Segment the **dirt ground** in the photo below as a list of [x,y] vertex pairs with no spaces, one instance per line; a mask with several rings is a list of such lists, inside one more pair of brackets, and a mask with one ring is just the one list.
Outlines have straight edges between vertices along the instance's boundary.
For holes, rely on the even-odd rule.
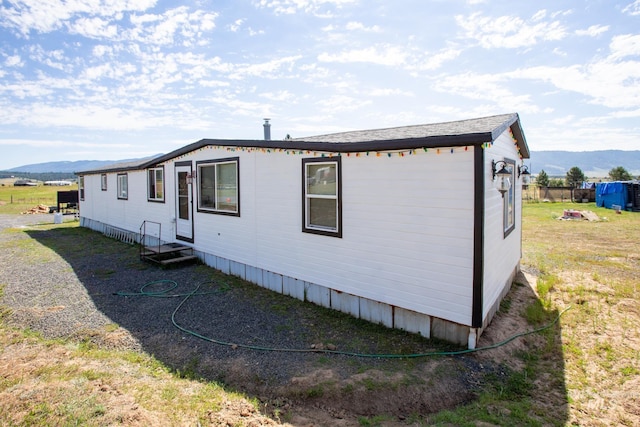
[[[255,426],[276,425],[299,426],[362,426],[364,419],[384,415],[375,425],[392,427],[422,424],[426,415],[467,403],[474,400],[487,372],[499,372],[502,364],[513,369],[520,369],[518,359],[513,357],[514,351],[524,351],[538,339],[534,336],[517,339],[504,346],[461,357],[422,359],[408,372],[374,368],[345,377],[340,372],[340,367],[326,367],[309,371],[306,375],[291,378],[287,384],[277,388],[264,388],[257,384],[250,371],[242,364],[230,369],[227,381],[247,394],[259,398],[259,411],[252,402],[245,399],[228,399],[221,404],[222,410],[208,413],[208,420],[211,426]],[[72,385],[63,383],[44,383],[38,380],[38,373],[52,366],[88,372],[111,372],[116,375],[107,380],[96,378],[90,380],[90,395],[98,397],[113,423],[134,426],[159,425],[192,425],[188,419],[180,423],[166,423],[161,414],[137,404],[137,396],[128,383],[134,377],[136,385],[158,390],[165,389],[172,380],[166,376],[154,377],[143,373],[133,364],[115,364],[109,360],[84,359],[77,357],[69,358],[72,352],[64,346],[44,346],[40,344],[29,344],[19,340],[0,353],[0,370],[2,382],[21,382],[9,392],[0,392],[5,407],[21,407],[21,402],[28,398],[30,407]],[[518,279],[524,286],[514,286],[509,296],[512,302],[508,311],[498,313],[491,326],[480,339],[480,346],[489,346],[530,328],[519,313],[535,298],[528,284],[533,278],[529,275],[523,275]],[[105,348],[126,347],[132,339],[125,330],[119,329],[93,338],[93,342],[101,342]],[[323,392],[316,395],[309,391],[321,385]],[[54,311],[61,308],[50,307],[45,310]],[[461,370],[463,375],[450,375]]]
[[[302,375],[296,375],[281,383],[270,383],[257,378],[250,365],[240,357],[230,358],[231,362],[225,366],[224,384],[249,398],[230,398],[221,403],[221,410],[207,412],[208,424],[216,426],[250,426],[273,425],[308,426],[353,426],[370,425],[389,426],[425,425],[430,414],[474,402],[489,377],[500,380],[508,371],[524,369],[522,358],[513,356],[544,344],[544,337],[533,334],[517,338],[504,345],[460,356],[428,357],[397,363],[365,362],[327,356],[322,364],[310,364]],[[166,390],[174,380],[171,375],[150,375],[134,364],[105,359],[70,356],[75,353],[66,345],[42,344],[17,338],[19,334],[5,331],[2,342],[10,342],[0,353],[0,399],[3,408],[11,409],[15,421],[24,420],[24,412],[45,404],[55,396],[62,400],[80,385],[75,381],[42,381],[43,373],[50,369],[84,372],[86,399],[99,401],[105,413],[100,425],[120,424],[136,426],[151,425],[194,425],[193,419],[186,418],[167,422],[161,411],[153,409],[156,396],[149,394],[145,405],[140,405],[140,387],[151,390]],[[532,328],[522,316],[525,308],[538,300],[533,290],[536,281],[535,272],[522,272],[507,297],[505,308],[500,310],[480,339],[479,347],[489,347]],[[106,349],[126,349],[139,339],[124,328],[91,331],[91,341]],[[567,407],[564,386],[550,388],[540,384],[537,393],[558,393],[550,402],[548,410],[557,412],[557,420],[567,419]],[[31,309],[32,316],[43,316],[64,310],[61,305],[35,306]],[[196,393],[205,385],[198,381],[191,381],[187,388]],[[560,354],[552,357],[551,363],[563,363]],[[92,373],[110,372],[108,380]],[[272,353],[271,357],[278,359],[279,353]],[[12,227],[15,221],[8,221]]]

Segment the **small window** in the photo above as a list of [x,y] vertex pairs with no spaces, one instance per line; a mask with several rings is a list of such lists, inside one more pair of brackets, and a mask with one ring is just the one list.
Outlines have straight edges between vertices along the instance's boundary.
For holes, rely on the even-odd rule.
[[164,170],[163,166],[158,168],[153,168],[148,170],[148,201],[164,201]]
[[232,158],[209,161],[197,162],[198,202],[198,211],[207,212],[239,216],[240,215],[239,204],[239,158]]
[[504,160],[511,175],[509,178],[511,184],[508,190],[505,192],[503,200],[503,208],[504,210],[503,215],[504,233],[504,237],[508,236],[515,228],[515,195],[516,187],[515,189],[516,179],[515,173],[516,168],[515,161],[507,159]]
[[79,196],[80,200],[84,201],[85,196],[84,177],[85,176],[79,176],[78,183],[79,192]]
[[107,191],[107,175],[105,174],[101,174],[101,190],[103,191]]
[[128,199],[128,175],[126,174],[118,174],[117,177],[117,198],[120,199]]
[[342,237],[341,222],[341,159],[337,158],[328,160],[323,158],[315,159],[303,159],[303,232]]

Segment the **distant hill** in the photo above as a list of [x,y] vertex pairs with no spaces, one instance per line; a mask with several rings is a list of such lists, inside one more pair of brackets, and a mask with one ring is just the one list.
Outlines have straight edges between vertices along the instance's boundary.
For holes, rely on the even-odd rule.
[[21,166],[7,170],[6,172],[46,173],[49,172],[68,173],[72,174],[77,171],[93,169],[103,167],[107,165],[115,163],[120,161],[110,160],[103,161],[93,160],[82,160],[80,161],[63,161],[32,164]]
[[550,176],[565,176],[570,169],[575,166],[579,167],[587,177],[607,177],[610,170],[616,167],[621,166],[626,169],[629,173],[635,177],[640,176],[640,151],[606,150],[596,151],[573,152],[565,151],[531,151],[531,159],[526,159],[524,163],[530,166],[530,171],[536,176],[542,169]]
[[[607,177],[609,171],[615,167],[622,166],[635,177],[640,176],[640,151],[606,150],[596,151],[572,152],[568,151],[531,151],[531,158],[525,160],[525,164],[529,166],[531,172],[536,176],[542,169],[550,176],[565,176],[568,170],[575,166],[579,167],[587,177]],[[4,172],[16,173],[20,172],[29,173],[47,173],[52,172],[73,174],[73,172],[101,168],[110,164],[129,161],[141,160],[143,159],[123,159],[125,160],[102,161],[92,160],[51,162],[26,165],[10,169]]]
[[101,168],[115,163],[128,162],[149,159],[162,155],[157,153],[156,155],[142,158],[134,159],[112,160],[92,160],[70,161],[65,161],[49,162],[19,166],[2,172],[22,173],[47,173],[51,172],[60,173],[67,173],[73,176],[74,172]]

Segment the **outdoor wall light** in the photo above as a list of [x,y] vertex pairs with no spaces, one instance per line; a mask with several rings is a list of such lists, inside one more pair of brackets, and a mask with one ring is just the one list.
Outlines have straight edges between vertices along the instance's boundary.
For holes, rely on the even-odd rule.
[[[504,198],[504,194],[511,186],[510,178],[512,172],[505,161],[496,161],[498,162],[492,160],[492,178],[495,182],[497,176],[498,179],[497,183],[497,188],[500,193]],[[500,169],[497,167],[500,166]]]
[[524,165],[518,166],[518,176],[519,178],[522,174],[523,184],[528,184],[529,182],[530,177],[531,173],[529,171],[527,166],[523,164]]
[[190,173],[189,172],[186,176],[186,182],[188,185],[192,184],[194,180],[196,177],[196,173],[194,172]]

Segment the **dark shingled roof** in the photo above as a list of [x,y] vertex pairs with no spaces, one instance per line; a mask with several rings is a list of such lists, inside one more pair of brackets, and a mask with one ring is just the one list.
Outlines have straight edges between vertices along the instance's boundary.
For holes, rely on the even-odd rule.
[[[486,117],[456,121],[380,129],[353,131],[283,140],[249,140],[203,139],[166,154],[138,163],[134,162],[120,170],[142,169],[151,167],[209,145],[215,146],[319,151],[341,153],[372,151],[386,151],[425,148],[450,147],[479,145],[492,142],[501,134],[510,127],[517,141],[518,147],[523,158],[529,158],[530,154],[517,112]],[[115,170],[113,165],[106,169],[78,172],[79,176],[88,173],[92,174]]]
[[[307,137],[298,138],[294,140],[309,142],[330,142],[337,143],[360,142],[420,139],[431,137],[493,134],[496,129],[500,129],[498,134],[502,133],[506,128],[505,124],[513,119],[513,114],[500,115],[457,121],[438,123],[368,130],[352,131]],[[493,140],[498,135],[491,135]]]
[[146,164],[157,157],[148,158],[146,158],[128,161],[117,162],[105,165],[98,168],[83,171],[75,172],[77,175],[94,174],[112,172],[123,172],[131,170],[137,170],[144,169]]

